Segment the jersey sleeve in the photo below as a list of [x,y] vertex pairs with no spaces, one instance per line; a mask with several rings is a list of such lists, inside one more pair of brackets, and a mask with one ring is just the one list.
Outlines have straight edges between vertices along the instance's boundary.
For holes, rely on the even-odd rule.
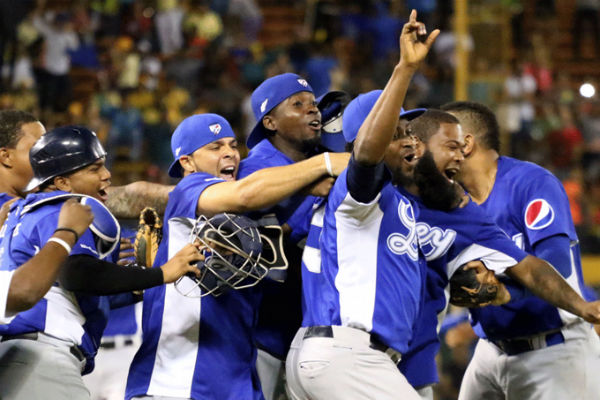
[[466,229],[466,234],[470,236],[470,239],[466,240],[469,244],[462,249],[459,254],[448,263],[448,276],[451,277],[456,270],[462,265],[468,262],[476,260],[481,260],[487,268],[498,274],[502,274],[506,269],[516,265],[528,255],[515,244],[494,222],[493,224],[483,211],[474,205],[470,205],[469,216],[474,221],[478,221],[479,229],[469,228]]
[[195,218],[198,201],[203,191],[210,186],[225,181],[212,175],[204,173],[194,173],[184,178],[180,182],[169,195],[169,202],[173,203],[174,207],[169,213],[171,217],[180,217]]
[[328,208],[335,207],[337,208],[331,211],[335,212],[337,224],[342,223],[351,226],[361,226],[378,220],[379,201],[383,193],[378,193],[374,199],[367,203],[363,203],[353,198],[348,188],[346,175],[349,169],[346,169],[337,179],[329,195]]
[[526,235],[528,241],[532,247],[538,242],[546,238],[557,235],[566,235],[572,240],[576,240],[576,235],[574,231],[570,210],[569,202],[563,187],[559,180],[555,177],[549,174],[540,174],[529,181],[524,191],[524,195],[520,204],[521,208],[520,212],[521,222],[523,226],[522,232]]

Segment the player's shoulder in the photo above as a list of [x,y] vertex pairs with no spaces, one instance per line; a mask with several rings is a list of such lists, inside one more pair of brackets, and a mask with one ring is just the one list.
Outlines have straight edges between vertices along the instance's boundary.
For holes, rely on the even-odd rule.
[[177,184],[172,192],[172,196],[180,195],[184,192],[191,188],[196,187],[199,185],[204,185],[217,183],[224,182],[224,180],[213,175],[208,173],[202,172],[195,172],[185,177]]
[[527,161],[518,160],[510,157],[503,156],[499,158],[498,173],[498,179],[507,179],[514,183],[528,186],[540,179],[545,181],[548,180],[559,182],[559,180],[548,170],[534,163]]

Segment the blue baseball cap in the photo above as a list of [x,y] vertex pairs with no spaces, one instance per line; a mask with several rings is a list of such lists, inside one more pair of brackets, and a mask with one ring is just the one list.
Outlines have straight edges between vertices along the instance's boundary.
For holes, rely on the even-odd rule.
[[342,121],[343,110],[347,106],[351,99],[350,95],[343,91],[331,91],[317,98],[317,106],[321,113],[322,126],[321,137],[321,144],[330,151],[339,152],[344,152],[346,143],[342,132],[343,128]]
[[297,93],[304,91],[313,93],[313,89],[305,79],[296,74],[290,73],[284,73],[267,79],[256,88],[251,96],[251,103],[253,112],[257,123],[249,135],[247,141],[247,147],[251,149],[263,139],[265,138],[265,129],[262,122],[263,117],[287,98]]
[[189,155],[198,149],[208,144],[223,138],[232,137],[236,137],[230,125],[226,119],[219,115],[210,113],[205,114],[196,114],[185,119],[178,125],[173,134],[171,140],[171,148],[175,160],[170,166],[168,172],[170,177],[179,178],[183,177],[183,172],[178,158],[183,155]]
[[[343,131],[344,137],[347,143],[351,143],[355,140],[360,128],[381,94],[383,90],[374,90],[360,95],[351,101],[345,109],[342,120],[343,124]],[[402,108],[399,117],[400,118],[411,120],[423,114],[426,110],[425,108],[419,108],[406,111]]]

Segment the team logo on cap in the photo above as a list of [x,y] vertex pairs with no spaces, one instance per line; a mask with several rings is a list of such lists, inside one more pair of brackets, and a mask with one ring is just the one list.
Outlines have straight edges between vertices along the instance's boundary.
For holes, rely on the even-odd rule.
[[176,157],[178,157],[180,153],[181,149],[181,145],[180,147],[176,148],[175,153]]
[[264,100],[261,104],[260,109],[261,113],[264,113],[266,109],[267,105],[269,99],[268,98]]
[[539,230],[545,228],[553,222],[555,215],[553,209],[547,201],[543,199],[535,199],[528,204],[525,213],[525,221],[527,228],[535,230]]
[[209,126],[209,130],[215,135],[218,135],[220,132],[222,128],[220,124],[218,123],[216,123]]
[[298,83],[305,87],[308,87],[308,82],[304,79],[297,79]]

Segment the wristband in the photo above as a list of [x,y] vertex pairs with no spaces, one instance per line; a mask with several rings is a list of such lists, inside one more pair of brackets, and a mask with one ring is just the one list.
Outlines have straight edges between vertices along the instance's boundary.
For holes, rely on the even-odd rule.
[[65,231],[70,232],[75,235],[75,243],[77,243],[79,239],[79,237],[78,233],[74,230],[70,228],[60,227],[54,230],[56,231],[53,232],[61,231]]
[[67,245],[69,244],[63,240],[59,238],[54,237],[50,237],[47,242],[54,242],[62,246],[67,252],[69,255],[71,252],[71,246]]
[[331,177],[334,177],[334,174],[333,174],[331,162],[329,152],[325,152],[323,153],[326,167],[326,169],[328,173]]

